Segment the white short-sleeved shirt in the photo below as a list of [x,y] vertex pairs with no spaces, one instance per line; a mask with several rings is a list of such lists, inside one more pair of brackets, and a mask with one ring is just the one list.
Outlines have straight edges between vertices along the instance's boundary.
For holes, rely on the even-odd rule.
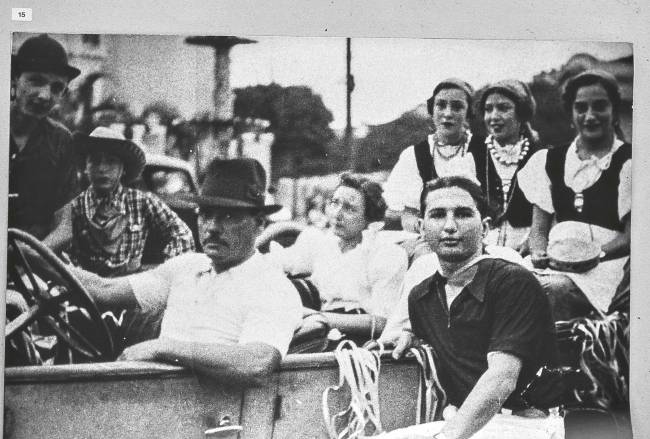
[[265,343],[276,348],[282,356],[286,355],[291,340],[302,319],[302,307],[299,295],[284,273],[257,253],[241,264],[221,273],[214,272],[210,259],[205,254],[188,253],[169,260],[153,270],[129,276],[129,281],[140,307],[146,312],[164,312],[161,327],[161,336],[183,341],[204,343],[239,344],[254,342]]
[[[414,145],[404,149],[383,186],[384,191],[383,195],[390,210],[401,211],[406,207],[420,209],[420,197],[423,187],[422,180],[419,173],[415,156]],[[437,158],[437,151],[434,147],[434,137],[432,133],[427,138],[431,154],[434,159],[436,173],[439,177],[454,176],[463,176],[479,184],[476,175],[476,168],[473,156],[466,150],[451,159],[447,160]]]
[[[405,276],[398,305],[390,315],[384,330],[379,340],[382,342],[396,342],[402,331],[411,329],[408,308],[408,297],[412,289],[419,284],[436,273],[441,268],[436,253],[429,253],[419,257],[413,261]],[[485,249],[487,257],[498,258],[522,265],[525,265],[524,260],[516,251],[511,248],[507,247],[488,245]],[[452,297],[456,297],[462,288],[454,291],[448,291]]]
[[299,236],[293,246],[284,249],[273,247],[269,256],[289,274],[309,274],[312,281],[319,291],[323,311],[340,308],[349,309],[361,308],[372,314],[387,317],[397,304],[404,275],[407,268],[407,254],[401,247],[377,236],[378,232],[372,223],[371,228],[364,231],[361,243],[347,252],[341,252],[339,245],[339,238],[330,232],[311,227],[304,230]]
[[[606,155],[599,159],[595,158],[587,160],[581,160],[578,156],[575,139],[567,150],[564,171],[565,184],[575,192],[585,190],[597,182],[604,170],[608,169],[611,163],[612,156],[624,142],[616,138],[610,152]],[[524,167],[518,173],[519,184],[524,194],[529,201],[548,213],[555,213],[553,206],[551,191],[551,183],[545,168],[547,159],[547,148],[535,153]],[[631,160],[627,160],[623,165],[619,175],[618,200],[618,213],[620,220],[631,211]]]

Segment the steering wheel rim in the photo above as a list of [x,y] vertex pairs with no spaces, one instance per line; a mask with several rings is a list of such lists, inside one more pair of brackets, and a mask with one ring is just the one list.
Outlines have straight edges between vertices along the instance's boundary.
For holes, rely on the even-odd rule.
[[[21,230],[10,228],[8,232],[8,248],[14,251],[14,261],[8,268],[8,275],[18,286],[30,309],[7,323],[5,327],[5,340],[13,337],[37,320],[44,323],[52,329],[59,339],[72,350],[91,361],[106,361],[114,358],[114,346],[112,337],[94,301],[85,288],[68,268],[52,251],[31,235]],[[60,289],[55,285],[44,290],[37,281],[32,268],[17,243],[25,244],[39,255],[55,273],[61,277],[68,287]],[[83,315],[94,324],[99,331],[99,342],[90,341],[63,317],[58,313],[59,305],[66,301],[86,311]],[[22,266],[23,270],[32,288],[28,288],[18,270],[18,265]]]

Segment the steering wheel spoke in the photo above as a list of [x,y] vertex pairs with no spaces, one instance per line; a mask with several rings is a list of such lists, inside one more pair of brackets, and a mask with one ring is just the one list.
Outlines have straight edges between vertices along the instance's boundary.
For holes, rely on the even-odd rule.
[[[9,238],[9,243],[12,250],[12,262],[13,280],[27,291],[31,291],[31,296],[39,296],[43,293],[34,275],[34,272],[27,259],[23,251],[15,238],[13,238],[10,233]],[[31,290],[30,290],[24,282],[23,277],[17,268],[22,267],[22,271],[29,281],[31,285]]]
[[44,316],[44,321],[46,321],[52,330],[59,336],[62,341],[76,351],[93,360],[99,360],[103,357],[101,351],[64,318],[59,314],[52,315]]
[[11,338],[18,333],[22,331],[30,325],[39,318],[43,311],[42,305],[36,305],[32,306],[26,311],[22,313],[14,319],[6,324],[5,329],[5,338],[7,339]]

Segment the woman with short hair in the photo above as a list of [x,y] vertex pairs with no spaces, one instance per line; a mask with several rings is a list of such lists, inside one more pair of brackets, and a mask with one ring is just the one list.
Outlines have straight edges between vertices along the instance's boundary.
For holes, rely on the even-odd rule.
[[320,304],[314,304],[328,317],[330,325],[349,335],[370,338],[378,337],[384,327],[387,317],[398,302],[402,280],[407,267],[407,256],[402,248],[379,237],[386,208],[380,185],[365,178],[343,173],[326,210],[330,227],[326,231],[310,226],[300,234],[293,246],[283,249],[272,245],[270,256],[290,275],[308,275],[319,292]]

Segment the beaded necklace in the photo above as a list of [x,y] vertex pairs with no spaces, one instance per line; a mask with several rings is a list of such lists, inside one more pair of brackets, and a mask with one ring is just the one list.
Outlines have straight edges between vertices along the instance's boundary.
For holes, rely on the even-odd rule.
[[528,139],[522,135],[518,141],[514,144],[501,146],[493,135],[489,135],[485,141],[487,147],[493,159],[507,166],[517,164],[526,157],[530,148],[530,143]]
[[[434,146],[439,156],[443,159],[449,161],[460,153],[461,157],[464,155],[468,148],[471,136],[467,130],[464,135],[465,139],[465,142],[454,145],[443,143],[439,141],[436,134],[434,132]],[[449,153],[444,153],[442,148],[446,149],[451,148],[453,152]]]

